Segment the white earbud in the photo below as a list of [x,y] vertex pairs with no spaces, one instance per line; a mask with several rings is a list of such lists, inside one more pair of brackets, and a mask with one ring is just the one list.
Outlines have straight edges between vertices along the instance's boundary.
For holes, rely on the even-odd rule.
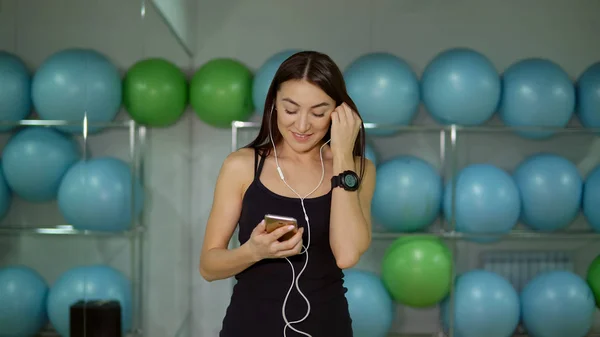
[[[282,308],[282,316],[286,324],[283,333],[284,337],[287,337],[286,332],[288,328],[298,333],[308,337],[313,337],[309,334],[301,331],[292,326],[292,324],[296,324],[304,321],[310,315],[310,302],[300,289],[298,282],[308,263],[308,248],[310,247],[311,235],[309,218],[304,205],[304,199],[311,195],[320,187],[323,181],[325,172],[322,150],[329,141],[322,145],[320,149],[320,157],[322,169],[322,175],[319,184],[309,193],[303,197],[298,194],[286,181],[278,161],[277,150],[272,135],[271,120],[275,106],[272,106],[269,119],[269,133],[271,142],[273,146],[274,156],[276,163],[277,170],[281,179],[290,190],[300,198],[302,208],[307,227],[308,241],[306,246],[303,245],[304,250],[299,254],[306,254],[305,264],[296,277],[294,265],[286,256],[286,259],[290,265],[292,270],[292,282],[284,300]],[[307,311],[303,318],[295,321],[288,321],[285,310],[289,296],[294,286],[294,284],[299,294],[304,298],[304,299],[307,304]]]

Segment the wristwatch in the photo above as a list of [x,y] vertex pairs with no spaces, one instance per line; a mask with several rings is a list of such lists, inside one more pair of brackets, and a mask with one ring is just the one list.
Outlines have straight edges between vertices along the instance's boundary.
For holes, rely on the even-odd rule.
[[337,187],[341,187],[347,191],[356,191],[359,187],[360,183],[360,179],[358,175],[353,171],[347,170],[336,176],[333,176],[331,180],[332,185],[332,189]]

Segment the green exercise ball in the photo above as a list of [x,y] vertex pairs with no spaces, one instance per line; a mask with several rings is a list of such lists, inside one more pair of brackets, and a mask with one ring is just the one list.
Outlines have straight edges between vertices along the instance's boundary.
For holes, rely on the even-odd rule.
[[592,261],[588,269],[587,274],[587,282],[593,293],[595,298],[596,306],[600,309],[600,254]]
[[132,119],[141,124],[158,127],[168,126],[178,121],[184,112],[187,104],[187,83],[184,73],[177,67],[168,61],[160,58],[152,58],[140,61],[133,65],[126,74],[123,85],[125,107]]
[[200,119],[210,125],[217,127],[231,127],[231,122],[237,120],[245,121],[250,117],[253,111],[252,94],[252,72],[242,64],[232,59],[220,58],[209,61],[205,64],[195,73],[190,82],[190,103]]
[[443,242],[438,238],[426,236],[407,236],[395,240],[386,251],[382,265],[382,281],[396,302],[410,307],[421,308],[430,307],[437,304],[445,298],[449,292],[452,277],[453,267],[452,254]]

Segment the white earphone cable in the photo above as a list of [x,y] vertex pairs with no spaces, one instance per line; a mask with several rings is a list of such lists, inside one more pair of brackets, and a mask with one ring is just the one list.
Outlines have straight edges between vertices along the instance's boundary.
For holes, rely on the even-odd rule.
[[[285,179],[284,175],[278,161],[277,150],[272,135],[271,118],[270,116],[269,123],[269,133],[271,142],[273,146],[275,160],[278,173],[281,179],[284,183],[293,193],[297,195],[300,200],[308,230],[308,241],[306,246],[303,245],[304,250],[300,254],[306,254],[305,262],[303,267],[296,277],[295,273],[295,269],[293,264],[287,257],[285,258],[290,265],[292,272],[292,282],[284,300],[282,308],[282,316],[286,324],[284,327],[284,337],[287,337],[286,333],[288,326],[291,330],[308,337],[313,337],[309,334],[301,331],[292,326],[292,324],[296,324],[304,321],[310,315],[310,302],[300,289],[298,281],[299,282],[300,277],[306,268],[308,263],[309,254],[308,253],[308,248],[310,247],[311,237],[310,223],[309,220],[304,203],[305,198],[313,194],[321,185],[323,181],[325,172],[322,150],[330,140],[323,144],[320,149],[320,158],[322,170],[321,178],[318,185],[309,193],[303,197],[290,186]],[[307,304],[307,310],[305,315],[301,319],[294,321],[288,321],[287,316],[285,311],[288,299],[294,285]],[[271,117],[275,108],[271,107]]]

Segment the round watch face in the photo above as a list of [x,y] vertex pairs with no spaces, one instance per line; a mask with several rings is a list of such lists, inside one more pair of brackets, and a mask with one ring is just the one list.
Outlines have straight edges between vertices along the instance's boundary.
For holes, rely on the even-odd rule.
[[344,184],[349,187],[351,188],[356,186],[357,182],[357,180],[355,176],[350,174],[348,174],[344,176]]

